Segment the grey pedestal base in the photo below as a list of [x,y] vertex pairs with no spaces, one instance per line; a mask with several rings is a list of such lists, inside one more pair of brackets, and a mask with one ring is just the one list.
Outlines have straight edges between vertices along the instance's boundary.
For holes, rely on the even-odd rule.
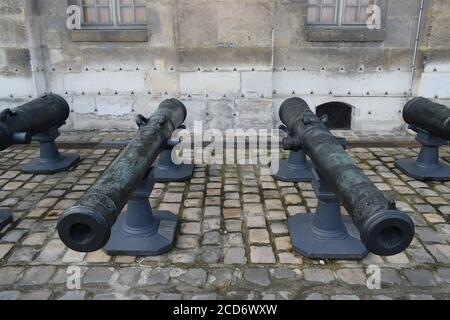
[[418,133],[416,140],[423,145],[417,159],[403,159],[395,162],[396,167],[402,172],[408,176],[421,181],[450,181],[450,166],[439,160],[439,146],[449,145],[449,141],[433,136],[426,131],[410,125],[410,128]]
[[123,212],[112,229],[111,237],[104,249],[107,254],[114,256],[120,255],[129,256],[156,256],[167,252],[173,248],[178,222],[178,217],[172,213],[165,211],[157,211],[154,215],[154,225],[146,230],[144,229],[137,232],[128,227],[126,223],[128,212]]
[[163,183],[170,182],[181,182],[190,181],[193,176],[195,166],[191,164],[184,164],[176,165],[172,160],[172,148],[170,149],[164,150],[161,154],[159,159],[155,167],[154,173],[155,181]]
[[311,182],[313,178],[312,168],[313,166],[311,162],[307,160],[306,155],[304,151],[300,149],[301,150],[295,151],[291,151],[289,156],[289,160],[280,160],[278,173],[273,176],[276,180],[287,182]]
[[315,215],[311,214],[298,214],[288,219],[289,228],[291,235],[291,240],[295,251],[310,259],[340,259],[357,260],[362,259],[369,253],[359,238],[358,233],[350,217],[346,216],[342,217],[346,231],[343,235],[338,232],[334,234],[322,235],[314,229],[314,221]]
[[52,174],[69,170],[74,165],[80,160],[80,156],[77,154],[61,154],[58,149],[55,140],[60,134],[57,126],[47,132],[34,135],[32,140],[40,143],[40,154],[39,158],[33,160],[24,166],[22,169],[24,173],[37,174]]
[[430,166],[431,165],[423,166],[414,159],[402,159],[395,162],[397,168],[402,172],[408,176],[417,180],[422,181],[450,181],[450,166],[442,162],[438,162],[437,164]]
[[22,170],[24,173],[37,174],[52,174],[69,170],[73,166],[80,161],[80,156],[77,154],[60,154],[60,159],[52,159],[51,161],[47,161],[47,159],[38,158],[33,160],[24,166]]
[[149,201],[149,197],[154,187],[153,168],[148,176],[134,192],[132,197],[127,204],[127,209],[119,217],[112,229],[110,240],[104,248],[107,253],[111,255],[140,256],[153,256],[160,255],[168,251],[173,247],[178,223],[178,217],[174,214],[167,211],[159,211],[154,214]]
[[288,219],[288,224],[292,242],[294,249],[299,253],[310,259],[338,259],[357,260],[362,259],[369,253],[359,238],[357,229],[353,224],[351,218],[347,216],[343,216],[340,209],[341,203],[324,179],[320,175],[316,169],[313,169],[313,186],[319,200],[317,209],[315,214],[298,214]]

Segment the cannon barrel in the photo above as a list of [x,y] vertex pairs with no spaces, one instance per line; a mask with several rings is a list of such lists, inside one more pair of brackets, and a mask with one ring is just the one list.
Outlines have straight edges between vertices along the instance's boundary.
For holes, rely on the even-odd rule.
[[185,106],[179,100],[171,99],[162,102],[154,114],[148,119],[139,116],[138,121],[140,128],[135,137],[100,178],[74,206],[66,210],[59,219],[57,227],[60,238],[71,249],[81,252],[91,252],[103,248],[107,243],[111,235],[111,229],[123,209],[135,190],[148,174],[153,163],[175,130],[179,128],[185,120],[187,115]]
[[367,177],[344,150],[322,121],[311,111],[306,102],[299,98],[290,98],[282,104],[280,110],[280,118],[292,134],[294,142],[299,144],[309,156],[321,174],[341,200],[343,204],[351,216],[354,223],[360,232],[362,242],[370,252],[384,256],[395,255],[405,250],[410,244],[414,235],[414,225],[410,217],[404,213],[396,209],[395,202],[389,201]]
[[15,144],[25,144],[30,143],[33,135],[47,131],[53,127],[62,125],[69,116],[70,112],[70,107],[63,97],[53,94],[49,94],[34,100],[28,103],[13,109],[5,109],[0,114],[0,150],[3,150]]
[[431,134],[446,140],[450,140],[450,108],[422,97],[418,97],[409,101],[404,107],[403,114],[404,119],[408,124],[426,130]]

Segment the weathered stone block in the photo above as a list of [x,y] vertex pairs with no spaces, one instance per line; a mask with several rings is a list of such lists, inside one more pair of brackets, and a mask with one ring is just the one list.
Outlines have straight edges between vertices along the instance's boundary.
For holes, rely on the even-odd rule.
[[233,96],[239,95],[241,86],[239,73],[235,72],[185,72],[180,74],[180,90],[182,94],[193,95],[208,95],[212,97]]
[[271,98],[273,90],[272,83],[272,72],[242,72],[241,76],[242,78],[242,84],[241,93],[247,98]]
[[268,99],[237,99],[235,103],[235,110],[237,114],[237,127],[245,129],[269,129],[273,128],[274,124],[272,114],[272,101]]
[[133,109],[134,101],[134,97],[122,96],[118,97],[114,96],[100,96],[96,98],[96,103],[99,115],[107,115],[120,116],[131,113]]

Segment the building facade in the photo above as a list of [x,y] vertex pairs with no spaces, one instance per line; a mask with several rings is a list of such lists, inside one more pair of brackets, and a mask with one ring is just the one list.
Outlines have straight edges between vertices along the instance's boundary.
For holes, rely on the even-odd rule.
[[173,97],[181,99],[188,108],[190,126],[196,120],[204,120],[204,128],[272,128],[278,125],[278,107],[285,98],[296,96],[305,99],[313,109],[332,100],[346,104],[331,103],[319,108],[318,113],[327,113],[338,128],[364,132],[391,132],[405,129],[400,110],[411,96],[421,95],[446,103],[450,98],[450,1],[443,0],[136,0],[0,0],[0,109],[18,105],[47,92],[60,94],[67,99],[73,110],[66,129],[135,129],[134,118],[137,113],[149,115],[164,98]]

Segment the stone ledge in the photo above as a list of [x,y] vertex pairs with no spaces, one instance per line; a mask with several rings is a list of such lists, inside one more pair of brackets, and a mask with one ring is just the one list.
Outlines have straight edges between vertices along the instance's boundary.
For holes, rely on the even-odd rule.
[[147,42],[149,37],[148,34],[148,30],[141,29],[131,30],[97,30],[71,30],[71,40],[74,42]]
[[332,28],[328,29],[321,27],[310,27],[306,29],[307,35],[307,41],[312,42],[384,42],[384,30],[359,29],[341,28]]

